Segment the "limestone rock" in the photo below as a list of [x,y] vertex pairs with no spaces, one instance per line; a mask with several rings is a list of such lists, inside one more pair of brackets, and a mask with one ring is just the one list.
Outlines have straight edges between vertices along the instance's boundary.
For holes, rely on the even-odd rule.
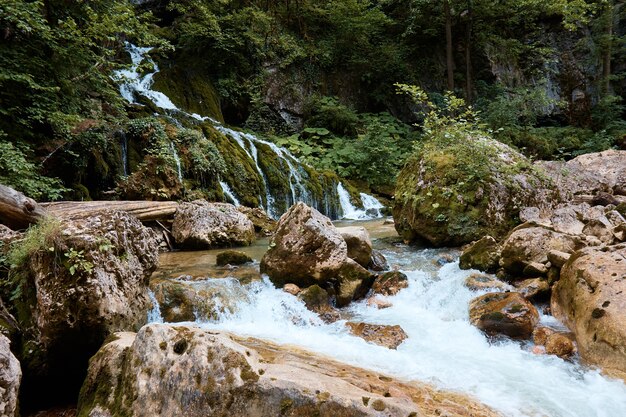
[[200,200],[180,204],[174,217],[172,228],[172,234],[178,246],[188,249],[205,249],[219,247],[241,246],[250,245],[255,238],[254,225],[247,217],[236,209],[234,205],[223,203],[210,203]]
[[346,322],[346,324],[350,329],[351,333],[369,342],[392,349],[395,349],[408,337],[402,328],[398,325],[381,325],[358,322]]
[[461,269],[476,269],[485,272],[495,272],[499,266],[500,252],[501,251],[500,247],[494,238],[490,236],[485,236],[479,240],[474,242],[464,249],[459,261],[459,265]]
[[370,261],[372,254],[372,244],[368,232],[364,227],[358,226],[351,226],[349,227],[342,227],[337,229],[347,244],[348,256],[362,266],[367,267]]
[[575,195],[583,194],[588,195],[594,195],[600,192],[610,192],[626,178],[626,151],[614,150],[609,150],[601,152],[584,154],[566,162],[550,161],[541,161],[536,164],[543,168],[550,176],[557,187],[564,201],[570,200]]
[[474,273],[467,277],[464,283],[466,287],[473,291],[488,290],[493,290],[510,291],[514,290],[514,287],[500,280],[495,277],[489,275],[478,273]]
[[288,283],[283,286],[283,291],[295,296],[299,294],[302,290],[298,286],[294,284]]
[[380,275],[376,278],[372,286],[372,292],[375,294],[379,294],[387,296],[392,296],[397,294],[400,290],[408,287],[408,277],[403,273],[399,271],[391,271]]
[[470,304],[469,311],[471,323],[489,335],[502,334],[514,338],[520,338],[524,339],[530,337],[536,324],[539,320],[538,312],[534,306],[524,298],[521,294],[513,292],[507,293],[491,293],[475,298]]
[[342,306],[366,294],[374,279],[372,274],[348,256],[348,246],[337,228],[335,228],[331,221],[316,210],[300,202],[291,207],[280,219],[276,232],[270,242],[270,248],[262,258],[260,267],[261,273],[267,274],[276,286],[281,287],[288,283],[293,283],[301,287],[306,287],[316,284],[326,288],[335,286],[337,305]]
[[112,417],[122,415],[133,417],[168,417],[173,416],[204,417],[222,416],[239,417],[291,416],[350,417],[381,416],[381,411],[390,416],[426,416],[445,415],[449,417],[495,417],[499,414],[463,395],[435,389],[423,383],[403,383],[369,370],[364,370],[307,352],[254,339],[243,339],[223,332],[206,331],[193,327],[152,324],[143,328],[138,334],[120,333],[93,357],[79,398],[78,415],[94,417]]
[[554,315],[566,323],[575,335],[581,357],[588,362],[601,366],[607,372],[626,379],[626,306],[626,244],[620,244],[603,248],[588,248],[575,253],[562,268],[560,281],[553,287],[551,305]]
[[246,263],[253,262],[253,259],[244,252],[235,250],[229,250],[222,252],[218,253],[216,259],[216,265],[220,266],[231,265],[241,265]]
[[532,336],[533,342],[537,345],[545,346],[549,336],[550,336],[556,332],[552,329],[547,327],[539,326],[534,329]]
[[547,255],[548,259],[552,265],[558,268],[561,268],[567,261],[571,255],[571,254],[564,252],[556,250],[550,250]]
[[19,362],[12,353],[10,349],[10,341],[0,333],[0,416],[5,417],[18,417],[18,397],[21,379],[22,375]]
[[524,227],[520,226],[511,233],[503,243],[500,264],[506,271],[512,274],[517,275],[521,274],[526,266],[532,262],[543,264],[547,263],[548,259],[547,255],[549,251],[554,250],[567,253],[572,253],[576,250],[584,246],[584,242],[577,237],[560,233],[541,227]]

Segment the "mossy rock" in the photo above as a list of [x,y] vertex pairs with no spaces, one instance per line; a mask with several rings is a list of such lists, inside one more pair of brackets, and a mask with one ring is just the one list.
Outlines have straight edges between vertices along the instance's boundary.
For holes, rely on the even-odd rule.
[[216,263],[218,266],[231,265],[240,265],[254,261],[253,259],[245,253],[241,251],[233,250],[226,250],[228,251],[220,252],[217,256]]
[[459,246],[481,238],[487,234],[500,239],[513,227],[519,223],[518,214],[522,206],[543,206],[554,198],[555,192],[551,190],[549,180],[523,156],[511,148],[488,137],[460,134],[449,137],[434,137],[423,141],[399,174],[393,212],[396,230],[405,241],[425,241],[436,246]]
[[154,83],[153,88],[167,95],[176,106],[190,113],[196,113],[202,116],[208,116],[218,121],[223,123],[224,119],[221,110],[219,97],[217,92],[207,75],[191,67],[182,68],[180,66],[171,68],[162,68],[154,77]]

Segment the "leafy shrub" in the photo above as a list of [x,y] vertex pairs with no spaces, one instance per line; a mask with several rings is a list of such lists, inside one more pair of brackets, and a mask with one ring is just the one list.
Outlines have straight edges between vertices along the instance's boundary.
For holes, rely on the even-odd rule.
[[0,131],[0,183],[14,188],[19,191],[36,200],[59,200],[67,190],[59,179],[47,177],[38,173],[39,169],[35,164],[27,159],[27,154],[31,152],[27,145],[16,145],[3,139]]
[[355,135],[357,131],[357,125],[359,120],[356,112],[343,104],[342,105],[336,97],[316,96],[308,103],[308,109],[307,113],[309,114],[306,124],[309,127],[321,127],[326,128],[338,135]]

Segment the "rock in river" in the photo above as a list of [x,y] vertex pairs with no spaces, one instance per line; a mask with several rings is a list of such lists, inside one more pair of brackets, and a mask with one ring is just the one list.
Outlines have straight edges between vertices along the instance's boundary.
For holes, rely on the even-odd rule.
[[506,293],[489,293],[482,296],[478,297],[471,301],[469,309],[470,319],[471,323],[489,335],[502,334],[514,338],[520,338],[524,339],[531,336],[534,328],[539,320],[539,315],[537,309],[520,294],[513,292]]
[[255,240],[255,229],[253,223],[233,205],[224,203],[210,203],[202,200],[198,200],[193,202],[180,204],[174,217],[172,228],[172,234],[178,246],[188,249],[204,249],[220,247],[243,246],[249,245]]
[[377,373],[338,363],[326,357],[253,339],[243,339],[227,333],[205,331],[198,328],[152,324],[141,329],[139,333],[119,333],[90,360],[89,372],[81,391],[78,407],[78,415],[93,417],[169,417],[173,416],[202,417],[222,416],[242,417],[290,416],[295,417],[438,416],[458,417],[471,415],[475,417],[494,417],[498,414],[464,395],[436,390],[425,384],[403,383]]

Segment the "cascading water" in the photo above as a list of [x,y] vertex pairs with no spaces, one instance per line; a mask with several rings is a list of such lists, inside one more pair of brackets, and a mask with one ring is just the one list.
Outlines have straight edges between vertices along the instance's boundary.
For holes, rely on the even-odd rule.
[[[470,394],[509,417],[614,417],[626,415],[626,385],[620,381],[606,378],[598,371],[549,355],[534,355],[528,346],[509,340],[491,342],[477,329],[469,323],[468,304],[477,295],[462,284],[473,271],[460,270],[457,263],[450,263],[436,270],[432,262],[439,252],[435,249],[417,251],[406,247],[383,251],[388,260],[408,276],[410,285],[395,296],[382,297],[393,305],[381,310],[369,305],[364,301],[353,304],[347,311],[352,320],[401,326],[409,337],[395,350],[368,343],[350,334],[343,320],[326,325],[296,297],[274,287],[267,279],[240,287],[248,294],[213,321],[194,323],[209,330],[222,330],[304,348],[332,357],[336,360],[386,373],[401,379],[428,381],[440,387]],[[226,287],[234,284],[232,280],[215,279],[215,285],[222,281]],[[552,324],[544,315],[541,324]]]
[[147,319],[148,323],[163,323],[163,319],[158,301],[157,300],[154,293],[150,290],[148,290],[149,299],[152,303],[152,309],[148,311],[148,315]]
[[[174,119],[178,114],[200,121],[210,121],[216,129],[235,142],[245,153],[248,158],[253,162],[265,193],[263,197],[259,196],[259,200],[265,202],[264,208],[272,218],[277,218],[282,214],[283,208],[287,208],[298,201],[302,201],[333,218],[341,211],[334,202],[341,199],[335,186],[325,188],[322,196],[315,197],[308,187],[306,181],[306,173],[298,159],[286,149],[247,133],[240,132],[227,128],[209,117],[183,111],[176,106],[165,94],[151,89],[154,76],[159,70],[157,65],[147,54],[151,48],[127,44],[126,48],[131,57],[132,64],[129,69],[114,72],[114,77],[120,84],[120,93],[128,102],[137,104],[138,97],[142,96],[150,100],[158,107],[167,111]],[[271,188],[267,175],[261,167],[258,145],[264,145],[268,147],[285,170],[290,194],[279,208],[274,192]],[[179,178],[182,184],[182,172],[176,148],[172,145],[171,149],[178,168]],[[154,70],[145,74],[140,73],[139,68],[144,59]],[[368,196],[362,201],[373,206],[382,206],[379,202],[373,203],[374,197]],[[369,218],[367,214],[362,214],[359,218]],[[364,207],[363,213],[367,213],[368,207]]]
[[172,152],[172,155],[176,165],[178,179],[181,184],[183,183],[183,178],[181,162],[177,151],[175,146],[173,142],[170,142],[170,148]]
[[220,185],[224,194],[235,206],[239,206],[241,205],[239,201],[230,188],[226,182],[220,181]]
[[124,176],[129,176],[128,155],[128,141],[125,132],[119,130],[118,134],[120,141],[121,155],[123,168],[123,172]]
[[352,204],[349,194],[341,182],[337,186],[337,193],[338,193],[342,211],[342,219],[353,220],[364,220],[382,217],[380,210],[384,207],[375,197],[364,193],[359,193],[363,204],[363,209],[359,209]]

